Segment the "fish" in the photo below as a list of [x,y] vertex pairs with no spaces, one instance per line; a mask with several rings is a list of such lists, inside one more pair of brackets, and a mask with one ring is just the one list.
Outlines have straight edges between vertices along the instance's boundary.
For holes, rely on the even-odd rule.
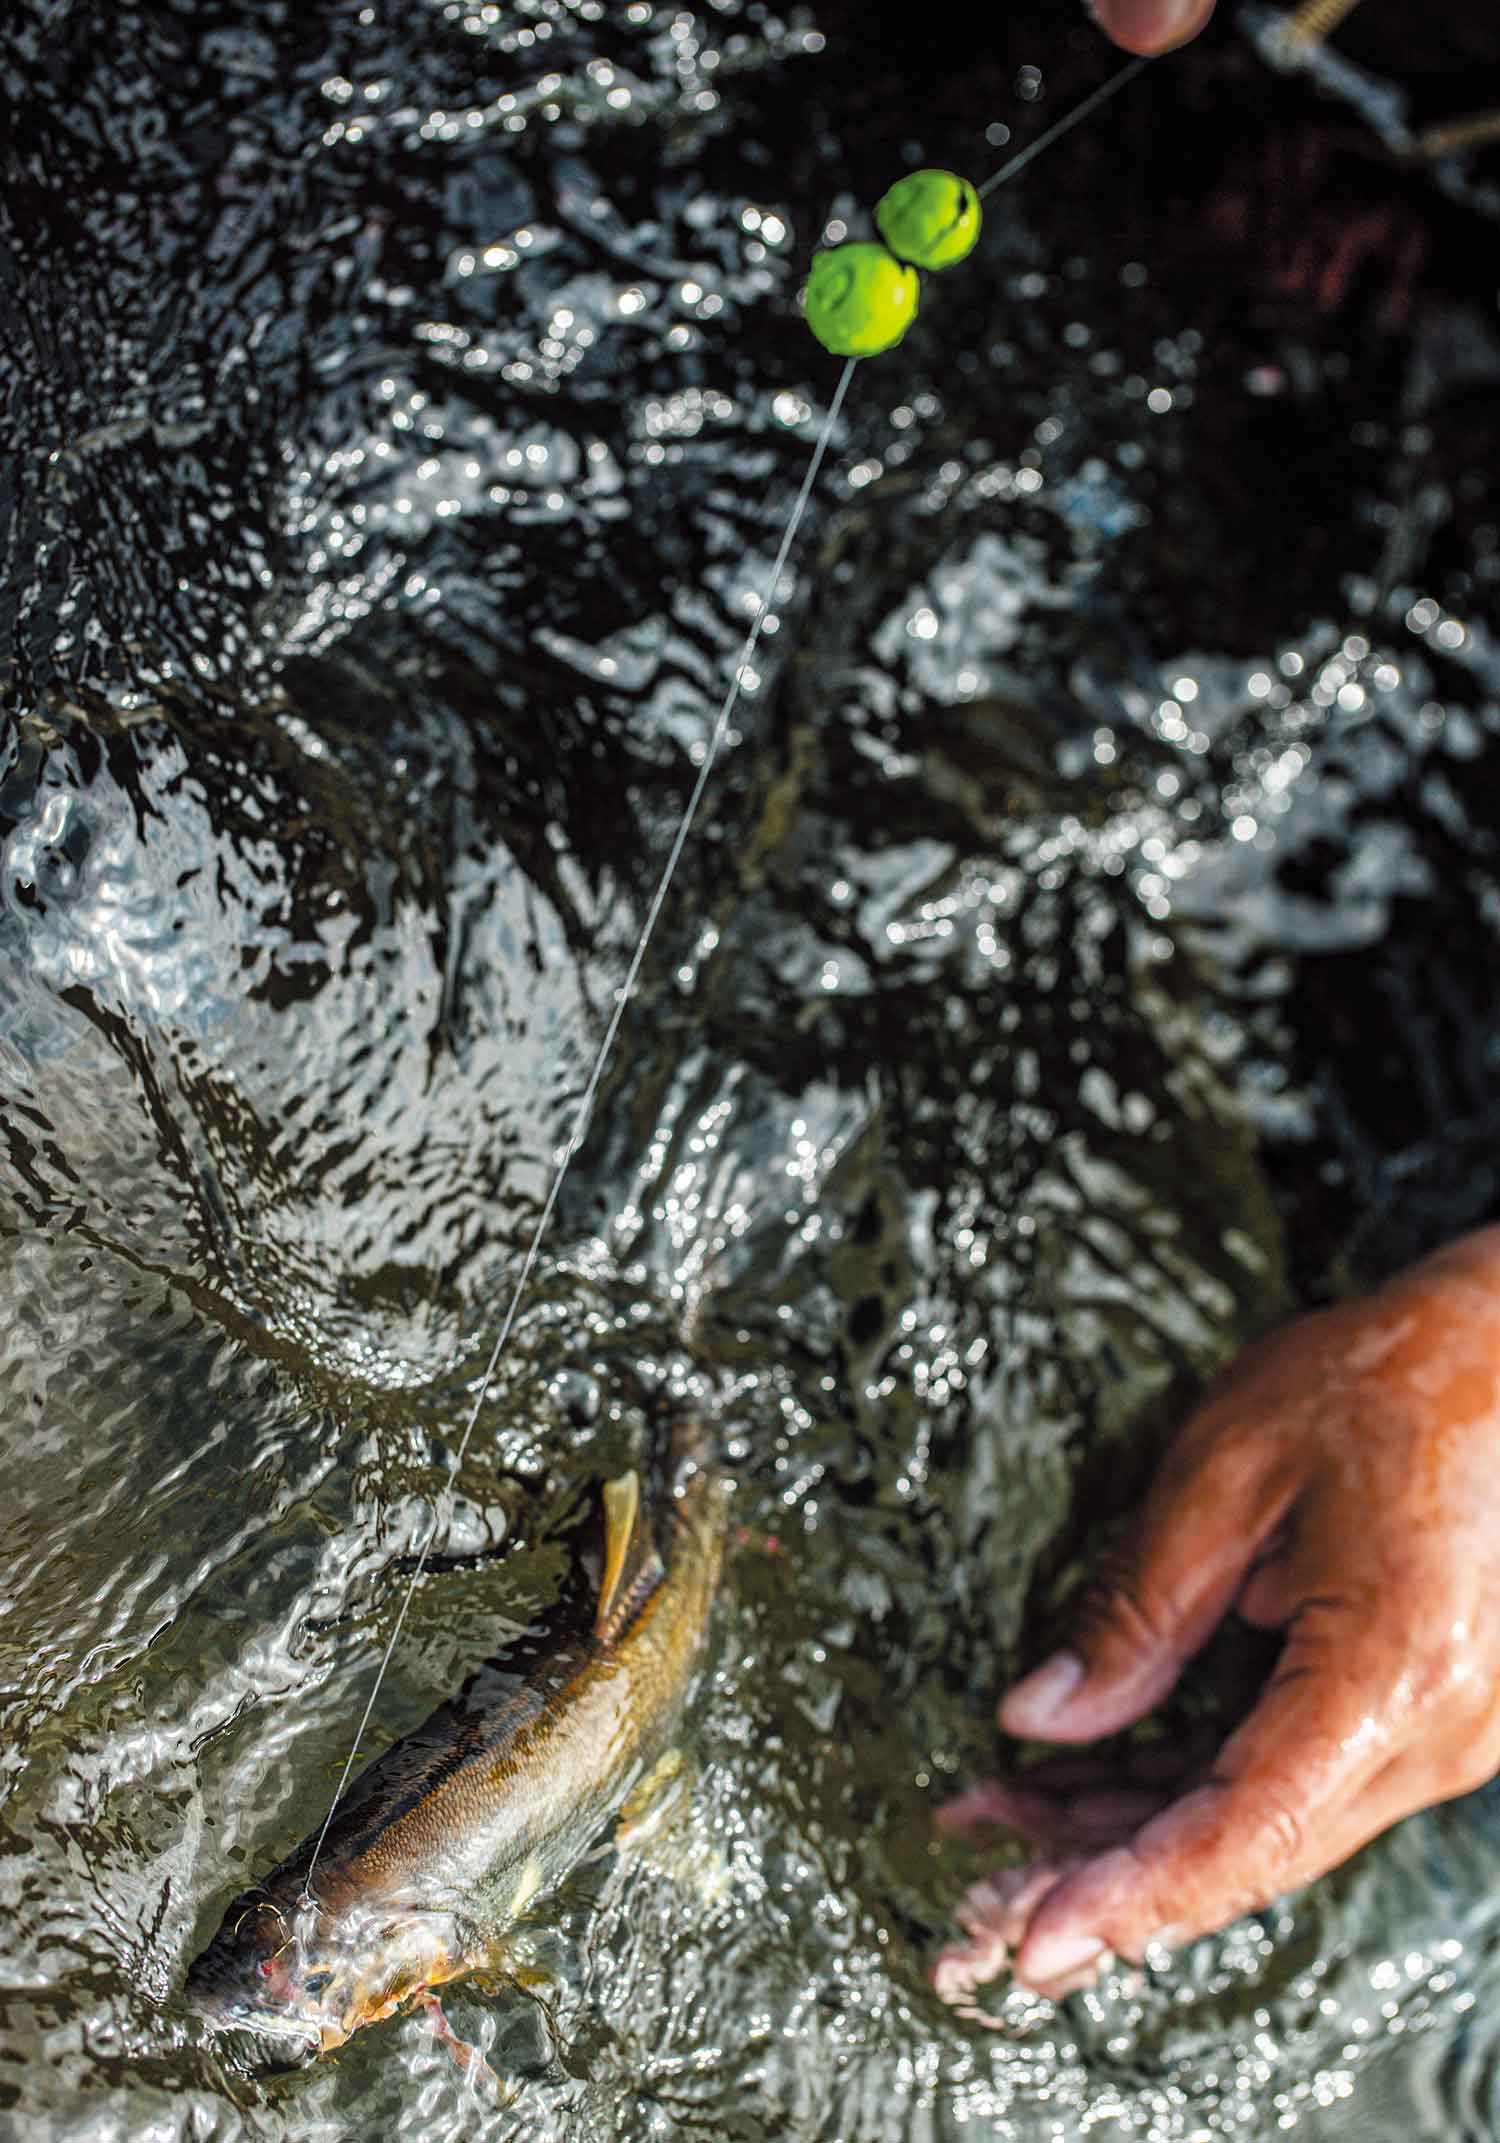
[[358,1777],[332,1813],[321,1848],[310,1837],[233,1905],[186,1977],[185,2000],[244,2068],[294,2068],[341,2047],[359,2030],[421,2002],[460,2060],[471,2052],[448,2034],[431,1990],[474,1973],[505,1974],[505,1939],[597,1845],[614,1820],[645,1807],[676,1756],[674,1736],[703,1664],[726,1532],[727,1488],[702,1419],[684,1414],[667,1437],[648,1493],[634,1470],[602,1484],[603,1556],[598,1590],[572,1594]]

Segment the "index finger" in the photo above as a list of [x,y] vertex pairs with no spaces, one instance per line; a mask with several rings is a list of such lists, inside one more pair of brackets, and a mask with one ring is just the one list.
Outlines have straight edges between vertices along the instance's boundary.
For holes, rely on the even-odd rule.
[[1334,1666],[1330,1658],[1310,1666],[1293,1642],[1255,1711],[1225,1745],[1209,1779],[1147,1823],[1130,1842],[1089,1860],[1053,1888],[1033,1915],[1014,1965],[1017,1978],[1041,1987],[1074,1974],[1083,1956],[1109,1950],[1137,1958],[1154,1939],[1178,1943],[1215,1930],[1334,1866],[1395,1818],[1369,1791],[1391,1759],[1391,1714],[1398,1706],[1398,1673],[1384,1648],[1358,1644]]

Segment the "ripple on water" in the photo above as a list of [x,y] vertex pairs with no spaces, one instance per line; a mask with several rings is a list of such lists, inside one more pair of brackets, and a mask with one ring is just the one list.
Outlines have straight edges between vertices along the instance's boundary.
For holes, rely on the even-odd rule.
[[[17,1454],[4,1501],[0,2111],[54,2135],[950,2139],[1488,2136],[1496,2127],[1493,1794],[1414,1820],[1307,1895],[1056,2009],[1012,1994],[996,2035],[943,2011],[925,1976],[970,1864],[931,1836],[931,1805],[990,1759],[993,1689],[1049,1636],[1163,1434],[1239,1342],[1336,1275],[1371,1273],[1494,1208],[1495,724],[1493,402],[1500,363],[1474,307],[1472,232],[1409,178],[1341,148],[1312,97],[1208,44],[1144,83],[1009,205],[885,371],[861,369],[801,556],[788,571],[526,1311],[458,1483],[446,1482],[488,1345],[832,384],[789,310],[807,248],[915,153],[945,161],[1041,125],[1099,76],[1093,36],[1037,4],[959,73],[842,21],[531,4],[396,11],[330,2],[290,20],[124,15],[109,38],[29,4],[0,32],[22,99],[11,223],[31,342],[0,345],[19,489],[10,520],[12,722],[0,732],[0,1218],[6,1311],[0,1395]],[[618,1367],[642,1361],[724,1417],[738,1528],[683,1813],[645,1849],[582,1867],[525,1938],[522,1989],[455,1989],[450,2018],[516,2086],[513,2104],[481,2099],[413,2017],[274,2089],[226,2073],[177,2002],[183,1971],[230,1899],[321,1819],[407,1570],[437,1530],[370,1742],[399,1734],[532,1613],[559,1578],[546,1524],[567,1485],[615,1464],[642,1426]],[[1377,282],[1300,289],[1280,144],[1336,212],[1394,216],[1388,262],[1423,263],[1422,322]],[[1184,219],[1173,189],[1200,157],[1203,212]]]

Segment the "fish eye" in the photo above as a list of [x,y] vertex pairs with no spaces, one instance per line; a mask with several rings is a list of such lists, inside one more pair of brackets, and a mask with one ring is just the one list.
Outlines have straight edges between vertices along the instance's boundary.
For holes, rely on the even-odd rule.
[[315,1997],[323,1995],[334,1977],[331,1969],[320,1969],[308,1975],[304,1982],[304,1988],[307,1993]]

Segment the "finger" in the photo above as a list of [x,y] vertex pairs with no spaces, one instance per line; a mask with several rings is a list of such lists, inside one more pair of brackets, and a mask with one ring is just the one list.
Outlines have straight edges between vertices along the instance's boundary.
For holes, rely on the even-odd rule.
[[[971,1938],[944,1951],[945,1971],[937,1991],[960,1989],[953,1998],[960,2012],[990,2024],[998,2021],[963,2003],[982,1985],[1013,1964],[1016,1981],[1055,2000],[1094,1982],[1113,1956],[1109,1945],[1088,1934],[1047,1956],[1029,1938],[1042,1928],[1041,1907],[1058,1894],[1067,1878],[1091,1865],[1077,1856],[1034,1863],[1030,1868],[1010,1869],[973,1887],[955,1914]],[[1416,1780],[1408,1762],[1392,1761],[1345,1807],[1319,1841],[1316,1853],[1291,1869],[1281,1889],[1294,1890],[1349,1858],[1405,1816],[1428,1804],[1432,1797],[1428,1782]],[[1170,1923],[1136,1944],[1133,1954],[1140,1955],[1148,1938],[1176,1948],[1206,1931]]]
[[931,1980],[939,1997],[966,2018],[1000,2030],[1004,2021],[975,2002],[978,1990],[1005,1972],[1013,1946],[1021,1937],[1039,1901],[1067,1870],[1065,1865],[1041,1860],[1030,1865],[1001,1871],[972,1886],[955,1910],[955,1919],[965,1931],[965,1939],[946,1946],[934,1964]]
[[1059,1795],[1091,1791],[1124,1784],[1172,1787],[1205,1770],[1226,1737],[1224,1727],[1206,1720],[1180,1726],[1169,1735],[1112,1748],[1109,1753],[1073,1748],[1041,1758],[1016,1774],[1014,1782],[1024,1788]]
[[1105,1753],[1071,1750],[1028,1765],[1022,1772],[977,1782],[934,1809],[934,1823],[941,1832],[972,1842],[998,1827],[1009,1827],[1029,1836],[1034,1806],[1055,1811],[1086,1798],[1145,1788],[1158,1805],[1202,1775],[1224,1736],[1206,1721],[1157,1740]]
[[1058,1880],[1080,1863],[1042,1859],[992,1873],[969,1887],[954,1910],[956,1923],[974,1940],[993,1938],[1008,1947],[1019,1942],[1042,1899]]
[[1390,1759],[1389,1734],[1380,1723],[1400,1710],[1400,1698],[1385,1657],[1372,1646],[1349,1652],[1336,1666],[1324,1651],[1307,1658],[1290,1642],[1283,1663],[1257,1709],[1225,1746],[1211,1780],[1170,1805],[1129,1842],[1092,1859],[1050,1890],[1028,1927],[1016,1966],[1018,1976],[1043,1989],[1076,1971],[1087,1952],[1108,1949],[1137,1958],[1152,1940],[1186,1941],[1218,1928],[1325,1870],[1379,1826],[1381,1805],[1365,1796]]
[[1215,0],[1092,0],[1092,12],[1107,36],[1128,51],[1151,56],[1170,50],[1192,38],[1206,25],[1213,12]]
[[[1171,1798],[1165,1788],[1121,1787],[1077,1795],[1055,1810],[1046,1842],[1054,1848],[1071,1852],[1096,1851],[1128,1840],[1167,1806]],[[1044,1843],[1040,1828],[1034,1842]]]
[[[1262,1908],[1277,1897],[1300,1889],[1344,1862],[1423,1803],[1408,1791],[1392,1791],[1383,1774],[1339,1812],[1318,1838],[1317,1848],[1260,1897],[1246,1892],[1229,1917]],[[1093,1935],[1065,1935],[1047,1927],[1040,1907],[1026,1933],[1017,1933],[1012,1923],[1007,1953],[1016,1982],[1055,2000],[1094,1982],[1116,1954],[1110,1942]],[[1185,1921],[1120,1935],[1118,1954],[1138,1962],[1152,1943],[1176,1950],[1217,1929]],[[1059,1911],[1073,1901],[1057,1882],[1041,1902],[1051,1907],[1055,1897]],[[1102,1858],[1091,1866],[1103,1868]]]
[[1202,1416],[1163,1463],[1129,1540],[1098,1570],[1066,1648],[1009,1691],[999,1710],[1003,1730],[1020,1737],[1072,1742],[1093,1740],[1137,1721],[1165,1695],[1229,1609],[1257,1552],[1279,1525],[1296,1489],[1282,1439],[1242,1431],[1217,1413]]
[[1127,1785],[1106,1786],[1064,1795],[1051,1794],[994,1780],[973,1788],[936,1812],[940,1829],[973,1843],[1001,1827],[1046,1850],[1096,1850],[1128,1839],[1168,1802],[1167,1789]]
[[937,1807],[934,1813],[934,1826],[947,1835],[971,1842],[996,1828],[1009,1826],[1009,1810],[1013,1796],[1011,1790],[1002,1781],[990,1780],[975,1785]]

